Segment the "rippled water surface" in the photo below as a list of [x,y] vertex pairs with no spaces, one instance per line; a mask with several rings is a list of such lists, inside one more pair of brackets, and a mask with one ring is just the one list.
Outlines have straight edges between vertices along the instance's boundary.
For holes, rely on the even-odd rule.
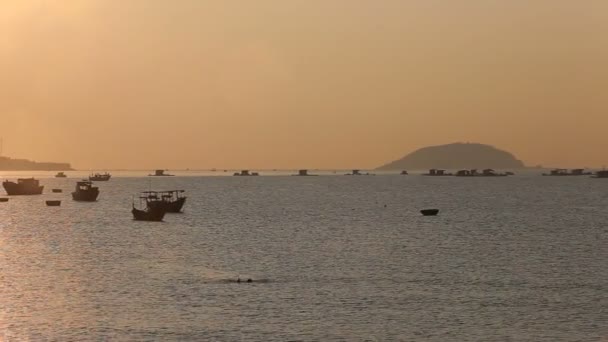
[[[216,177],[190,176],[151,178],[126,174],[98,184],[102,191],[97,203],[75,203],[68,196],[78,178],[56,179],[40,174],[46,193],[40,196],[11,197],[9,203],[0,203],[0,340],[68,340],[300,341],[605,341],[608,337],[608,180],[579,177],[541,177],[534,175],[479,179],[386,175],[367,177],[288,177]],[[185,189],[189,197],[183,214],[168,215],[162,223],[133,222],[130,212],[132,195],[150,189]],[[436,207],[442,210],[438,217],[421,217],[419,209]],[[62,207],[45,207],[46,199],[63,199]],[[238,277],[254,279],[252,284],[234,282]],[[64,188],[64,194],[50,194],[50,188]]]

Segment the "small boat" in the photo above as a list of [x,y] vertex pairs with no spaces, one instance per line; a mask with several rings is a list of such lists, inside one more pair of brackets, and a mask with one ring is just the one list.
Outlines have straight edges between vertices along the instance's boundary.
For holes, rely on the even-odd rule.
[[54,176],[57,178],[65,178],[68,176],[63,172],[59,172]]
[[89,176],[89,181],[109,181],[111,177],[111,174],[107,173],[102,174],[98,173],[93,174]]
[[94,187],[91,181],[84,180],[77,182],[76,187],[74,192],[72,192],[72,197],[74,201],[91,202],[96,201],[99,194],[99,187]]
[[591,178],[608,178],[608,170],[600,170],[602,171],[597,171],[596,174]]
[[158,206],[163,207],[166,212],[171,213],[179,213],[181,212],[187,198],[187,197],[182,194],[185,193],[185,190],[172,190],[168,191],[148,191],[142,192],[141,198],[145,198],[147,207],[151,207]]
[[155,176],[159,177],[168,176],[175,176],[171,174],[167,174],[166,175],[165,170],[157,169],[159,170],[155,170],[154,174],[150,174],[147,176]]
[[497,173],[492,169],[484,169],[480,174],[476,169],[473,169],[469,170],[459,170],[455,175],[455,176],[460,177],[504,177],[509,175],[505,173]]
[[572,169],[570,172],[566,169],[554,169],[549,172],[551,173],[544,173],[541,175],[546,176],[575,176],[592,175],[592,172],[585,171],[585,169]]
[[255,172],[250,173],[249,170],[243,170],[239,173],[240,172],[237,172],[232,175],[237,176],[259,176],[259,173]]
[[62,189],[52,189],[52,192],[55,193],[62,193],[63,192]]
[[354,169],[356,170],[352,170],[352,172],[345,175],[350,176],[367,176],[372,175],[374,174],[366,173],[361,173],[360,170]]
[[166,213],[166,209],[163,205],[159,205],[151,204],[154,200],[141,196],[139,202],[146,206],[142,209],[138,209],[135,207],[135,203],[133,203],[132,212],[134,220],[141,221],[153,221],[155,222],[162,221]]
[[298,171],[298,174],[293,175],[295,176],[318,176],[316,175],[309,174],[307,169],[302,169]]
[[404,170],[402,171],[401,171],[400,175],[408,175],[408,171]]
[[3,186],[6,192],[9,196],[18,195],[38,195],[42,194],[44,187],[39,185],[39,181],[33,178],[24,178],[22,179],[18,179],[17,182],[5,181],[3,182]]
[[61,205],[61,201],[59,200],[47,200],[46,203],[47,206],[59,206]]
[[426,209],[419,211],[425,216],[436,216],[439,212],[439,210],[437,209]]
[[9,198],[0,198],[0,203],[4,203],[9,201]]
[[440,169],[430,169],[428,173],[422,175],[427,176],[452,176],[452,174],[451,173],[447,173],[446,170]]

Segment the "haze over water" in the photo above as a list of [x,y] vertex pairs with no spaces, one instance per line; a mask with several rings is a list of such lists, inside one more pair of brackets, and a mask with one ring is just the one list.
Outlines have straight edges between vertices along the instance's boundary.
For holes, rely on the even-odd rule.
[[111,1],[106,0],[62,1],[3,0],[0,6],[0,136],[5,137],[5,154],[17,158],[69,162],[79,169],[197,169],[374,168],[423,146],[469,141],[494,145],[512,152],[527,164],[557,167],[600,167],[607,164],[605,130],[608,125],[608,63],[608,3],[604,0],[466,1],[388,0],[304,0],[210,1],[188,0]]
[[[61,187],[65,193],[15,197],[0,205],[0,337],[5,340],[111,340],[328,341],[600,341],[608,337],[607,291],[608,182],[586,177],[541,177],[535,174],[480,179],[387,175],[371,177],[171,177],[167,178],[117,177],[102,184],[98,203],[74,203],[68,198],[75,179],[42,178],[46,190]],[[133,222],[130,212],[131,196],[150,187],[157,189],[187,188],[188,201],[183,214],[168,215],[163,223]],[[421,217],[418,210],[431,207],[442,209],[438,217]],[[61,208],[44,207],[45,199],[63,199]],[[239,277],[255,279],[251,284],[233,282]]]

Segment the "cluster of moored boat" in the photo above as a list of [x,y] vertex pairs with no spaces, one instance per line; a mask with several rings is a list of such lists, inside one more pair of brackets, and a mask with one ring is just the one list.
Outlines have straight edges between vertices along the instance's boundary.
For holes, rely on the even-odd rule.
[[429,176],[445,176],[468,177],[502,177],[514,175],[514,172],[509,172],[499,173],[492,169],[485,169],[479,172],[477,169],[463,170],[459,170],[455,173],[450,173],[445,170],[441,169],[430,169],[428,173],[422,175]]
[[[171,190],[167,191],[144,191],[139,196],[139,209],[133,200],[132,209],[132,215],[135,220],[148,221],[162,221],[166,213],[179,213],[181,212],[187,198],[184,194],[185,190]],[[76,182],[75,190],[71,193],[73,201],[84,202],[96,202],[100,193],[99,187],[93,185],[93,180],[102,181],[107,181],[112,177],[109,173],[103,174],[92,174],[89,178]],[[31,195],[42,195],[44,188],[36,178],[20,178],[15,182],[6,180],[2,184],[8,196]],[[46,200],[46,206],[61,206],[61,200]],[[52,189],[52,193],[61,193],[62,189]],[[8,198],[0,198],[0,202],[8,202]],[[58,174],[56,177],[61,178],[66,178]]]
[[593,178],[608,178],[608,170],[603,170],[597,171],[594,175],[594,173],[590,171],[586,171],[585,169],[574,169],[570,170],[564,169],[555,169],[541,175],[546,176],[590,176]]

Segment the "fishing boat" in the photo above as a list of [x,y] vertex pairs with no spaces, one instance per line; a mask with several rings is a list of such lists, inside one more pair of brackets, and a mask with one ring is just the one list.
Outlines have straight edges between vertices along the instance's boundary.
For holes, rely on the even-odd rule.
[[9,196],[20,195],[38,195],[42,194],[44,187],[39,185],[39,180],[32,178],[24,178],[16,180],[18,182],[4,181],[3,186],[6,192]]
[[9,201],[9,198],[0,198],[0,203],[4,203]]
[[111,174],[107,173],[100,174],[100,173],[91,174],[89,177],[89,181],[109,181],[111,177]]
[[259,173],[255,172],[250,173],[249,170],[243,170],[239,173],[240,172],[237,172],[232,175],[237,176],[259,176]]
[[366,173],[361,173],[360,170],[356,169],[355,169],[350,173],[345,174],[348,176],[369,176],[374,174]]
[[77,182],[76,187],[74,192],[72,192],[73,201],[92,202],[96,201],[99,194],[99,188],[94,186],[91,181],[84,180]]
[[150,174],[147,176],[154,176],[158,177],[169,176],[175,176],[171,174],[167,174],[166,175],[165,170],[159,169],[157,170],[155,170],[154,174]]
[[59,206],[61,205],[61,201],[59,200],[47,200],[46,203],[47,206]]
[[59,172],[54,176],[57,178],[65,178],[68,176],[63,172]]
[[316,176],[318,175],[309,174],[307,169],[302,169],[298,171],[298,174],[293,175],[295,176]]
[[62,189],[58,189],[56,188],[51,190],[53,191],[51,192],[56,193],[62,193],[63,191]]
[[407,170],[402,170],[404,171],[401,171],[400,175],[408,175],[409,174]]
[[460,177],[504,177],[509,175],[506,173],[498,173],[496,172],[492,169],[484,169],[481,173],[476,170],[478,169],[473,169],[469,170],[459,170],[455,175],[455,176]]
[[599,170],[601,171],[597,171],[596,174],[591,178],[608,178],[608,170]]
[[152,203],[161,200],[156,200],[142,196],[140,198],[140,206],[143,206],[143,209],[137,209],[134,202],[132,208],[132,212],[134,220],[141,221],[156,221],[154,222],[162,221],[166,213],[166,208],[162,205]]
[[446,170],[440,169],[430,169],[428,173],[422,175],[427,176],[452,176],[452,174],[451,173],[447,173]]
[[148,207],[161,206],[167,213],[180,213],[186,201],[187,197],[183,195],[185,192],[185,190],[172,190],[168,191],[148,191],[142,192],[141,198],[145,198],[147,203],[146,203]]
[[569,171],[566,169],[554,169],[549,172],[551,173],[544,173],[541,175],[546,176],[575,176],[592,175],[592,172],[585,171],[585,169],[571,169],[573,170]]

